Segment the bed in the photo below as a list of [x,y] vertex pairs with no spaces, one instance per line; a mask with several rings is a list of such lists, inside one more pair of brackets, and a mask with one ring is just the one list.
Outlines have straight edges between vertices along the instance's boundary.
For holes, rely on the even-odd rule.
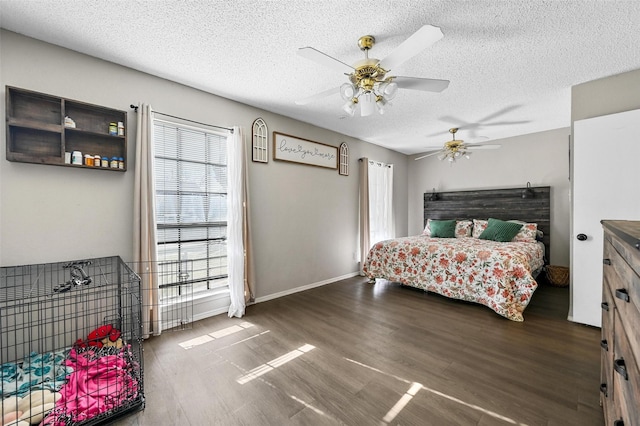
[[[400,238],[378,242],[372,246],[363,265],[364,274],[371,280],[380,278],[454,298],[484,305],[500,315],[514,321],[524,321],[523,313],[537,287],[535,278],[549,258],[550,202],[550,187],[537,187],[434,193],[424,194],[425,230],[422,235]],[[521,226],[511,241],[500,241],[479,238],[490,224],[514,229]],[[447,220],[455,222],[455,235],[443,239],[437,231],[431,236],[430,224],[441,225]]]

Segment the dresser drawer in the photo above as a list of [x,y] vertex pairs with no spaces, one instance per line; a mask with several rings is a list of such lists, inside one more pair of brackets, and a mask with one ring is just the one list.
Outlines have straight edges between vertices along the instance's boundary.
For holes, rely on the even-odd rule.
[[[640,327],[640,278],[627,262],[619,253],[620,243],[615,236],[611,236],[610,242],[605,241],[604,254],[603,277],[605,282],[604,287],[608,287],[612,295],[615,306],[619,313],[621,320],[620,329],[616,328],[616,336],[619,329],[636,330]],[[640,357],[640,333],[632,333],[628,336],[631,347],[638,357]]]
[[[640,426],[640,408],[638,398],[640,394],[640,371],[631,347],[627,332],[620,327],[620,317],[616,311],[615,318],[616,335],[614,345],[613,378],[613,396],[615,404],[619,407],[620,413],[625,426]],[[631,333],[636,333],[636,329],[631,329]]]

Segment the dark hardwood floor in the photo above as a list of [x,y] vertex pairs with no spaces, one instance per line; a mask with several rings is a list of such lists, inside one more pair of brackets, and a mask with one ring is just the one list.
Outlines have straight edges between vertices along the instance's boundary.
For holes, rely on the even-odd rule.
[[523,324],[504,319],[486,307],[448,299],[383,281],[371,286],[361,276],[248,307],[244,319],[230,319],[222,315],[194,323],[191,330],[168,332],[145,342],[145,410],[117,421],[117,425],[545,425],[603,426],[603,414],[599,404],[600,330],[566,321],[569,290],[541,283],[524,315]]

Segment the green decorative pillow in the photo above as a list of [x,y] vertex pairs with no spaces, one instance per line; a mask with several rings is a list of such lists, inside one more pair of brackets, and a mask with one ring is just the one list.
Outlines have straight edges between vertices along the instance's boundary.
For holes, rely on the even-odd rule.
[[487,227],[479,236],[480,239],[497,241],[500,242],[510,242],[519,232],[523,225],[518,223],[508,222],[496,219],[489,218]]
[[456,220],[431,220],[430,223],[431,237],[451,238],[455,238]]

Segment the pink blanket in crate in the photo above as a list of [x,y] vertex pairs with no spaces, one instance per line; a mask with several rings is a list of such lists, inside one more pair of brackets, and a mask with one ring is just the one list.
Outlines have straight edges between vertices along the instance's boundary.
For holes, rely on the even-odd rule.
[[81,422],[116,408],[126,402],[137,398],[138,384],[132,372],[132,366],[128,356],[129,348],[127,344],[116,353],[106,354],[103,349],[88,349],[84,351],[79,351],[75,348],[71,349],[66,365],[75,370],[68,377],[68,382],[60,390],[62,397],[56,402],[56,406],[42,423],[44,425],[63,426],[70,422]]

